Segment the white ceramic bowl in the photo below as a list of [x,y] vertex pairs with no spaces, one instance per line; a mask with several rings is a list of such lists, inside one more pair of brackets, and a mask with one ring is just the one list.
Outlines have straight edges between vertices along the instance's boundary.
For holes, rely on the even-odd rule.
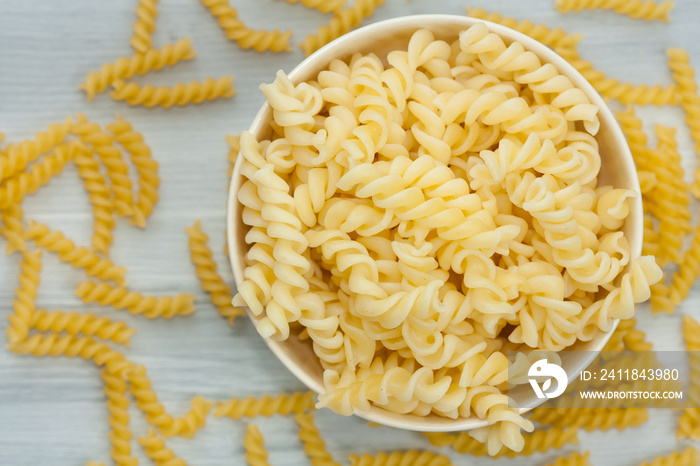
[[[539,56],[543,62],[553,64],[579,88],[584,91],[592,103],[599,107],[600,130],[596,138],[600,146],[602,166],[599,178],[600,184],[611,184],[616,187],[640,191],[636,169],[627,143],[612,113],[599,95],[583,77],[566,61],[546,46],[512,29],[496,24],[468,17],[449,15],[417,15],[391,19],[366,26],[347,34],[325,46],[299,64],[288,76],[295,84],[313,79],[335,58],[343,59],[357,52],[367,53],[372,52],[383,58],[390,50],[405,49],[412,34],[420,28],[430,29],[437,39],[455,40],[459,32],[478,22],[484,23],[493,32],[498,34],[508,42],[517,41]],[[265,340],[268,346],[284,365],[308,387],[318,393],[323,391],[322,370],[317,358],[309,345],[292,336],[286,341]],[[474,418],[449,419],[435,415],[424,417],[396,414],[375,407],[360,416],[365,419],[396,428],[421,431],[453,431],[466,430],[486,425],[485,421]],[[244,259],[247,248],[244,238],[246,230],[241,218],[241,206],[237,200],[237,194],[242,182],[240,171],[242,158],[239,157],[234,169],[229,196],[227,219],[227,238],[232,269],[237,285],[243,281]],[[601,334],[588,342],[579,342],[570,349],[591,352],[570,354],[568,358],[562,358],[563,366],[571,380],[587,367],[612,334],[617,322],[610,332]],[[642,246],[643,220],[641,193],[632,202],[630,216],[625,223],[624,230],[629,240],[633,258],[640,255]],[[252,121],[250,132],[260,140],[269,136],[270,106],[265,103]],[[517,398],[524,412],[541,403],[527,384],[509,393]],[[249,313],[249,317],[255,321],[256,317]]]

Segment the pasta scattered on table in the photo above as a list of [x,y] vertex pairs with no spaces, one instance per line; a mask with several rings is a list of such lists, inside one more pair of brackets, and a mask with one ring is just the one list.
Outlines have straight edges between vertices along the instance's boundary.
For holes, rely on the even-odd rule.
[[246,462],[250,466],[269,466],[267,449],[265,449],[263,437],[257,426],[253,424],[249,424],[245,433],[243,444],[245,451]]
[[164,86],[156,87],[152,85],[141,86],[133,82],[127,83],[121,80],[117,80],[112,84],[113,90],[110,95],[114,100],[124,101],[130,105],[150,108],[158,106],[165,108],[195,104],[199,104],[205,101],[211,101],[235,96],[236,91],[233,85],[233,77],[225,76],[217,79],[208,78],[203,81],[194,81],[187,83],[179,83],[172,87]]
[[562,13],[573,11],[580,11],[584,9],[594,9],[611,10],[619,14],[628,16],[635,19],[642,19],[648,21],[657,20],[667,22],[670,20],[669,13],[675,5],[673,1],[664,1],[657,3],[652,0],[555,0],[555,5],[557,10]]

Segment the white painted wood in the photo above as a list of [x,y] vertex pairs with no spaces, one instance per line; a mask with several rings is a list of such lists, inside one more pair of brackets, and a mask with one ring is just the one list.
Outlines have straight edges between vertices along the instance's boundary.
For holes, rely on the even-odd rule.
[[[105,125],[119,112],[143,133],[161,167],[161,200],[144,232],[120,221],[115,234],[114,261],[127,266],[130,287],[152,294],[196,292],[198,312],[193,317],[154,322],[94,306],[83,306],[73,295],[74,286],[85,277],[46,253],[38,302],[41,307],[92,311],[123,320],[140,329],[125,355],[146,366],[161,400],[175,416],[184,412],[195,393],[214,399],[296,390],[303,387],[275,360],[245,318],[229,329],[201,291],[189,260],[184,228],[201,217],[222,272],[231,279],[226,259],[222,253],[227,161],[224,135],[245,129],[264,98],[256,86],[272,79],[277,68],[289,70],[304,57],[300,50],[278,55],[243,51],[228,41],[198,0],[162,0],[154,42],[157,47],[191,35],[198,59],[136,80],[142,83],[165,84],[233,73],[239,94],[231,100],[173,110],[130,108],[101,94],[90,105],[76,88],[83,76],[103,63],[131,53],[128,43],[137,0],[8,0],[0,1],[0,128],[10,140],[18,140],[79,111]],[[81,360],[17,357],[3,350],[0,354],[0,465],[73,465],[109,458],[107,415],[98,369]],[[559,15],[549,0],[474,1],[473,5],[584,34],[582,54],[611,76],[637,83],[671,83],[663,49],[674,45],[689,49],[695,67],[700,68],[700,3],[693,0],[678,0],[670,23],[647,23],[600,11]],[[678,446],[674,434],[677,412],[656,410],[649,423],[631,431],[581,434],[581,449],[591,449],[593,464],[633,465],[650,456],[669,452]],[[92,216],[75,168],[69,165],[64,174],[25,202],[26,216],[62,230],[82,244],[89,243]],[[430,447],[420,434],[367,427],[363,421],[322,411],[316,416],[330,450],[341,463],[353,452]],[[169,445],[193,465],[243,465],[242,439],[246,422],[212,419],[194,440],[173,439]],[[254,27],[293,28],[295,44],[330,17],[280,0],[235,0],[241,18]],[[258,419],[274,465],[307,464],[292,420]],[[417,13],[464,13],[464,1],[389,0],[370,21]],[[639,321],[659,349],[681,349],[680,316],[650,316],[646,307],[640,307]],[[688,176],[697,165],[681,110],[649,108],[638,112],[649,121],[677,125]],[[18,256],[0,256],[0,334],[4,335],[18,272]],[[554,459],[554,452],[514,461],[466,458],[451,454],[456,464],[537,465]],[[680,311],[700,318],[700,289],[696,288]],[[132,410],[135,436],[148,430],[139,412]],[[141,448],[134,442],[134,452],[143,459]]]

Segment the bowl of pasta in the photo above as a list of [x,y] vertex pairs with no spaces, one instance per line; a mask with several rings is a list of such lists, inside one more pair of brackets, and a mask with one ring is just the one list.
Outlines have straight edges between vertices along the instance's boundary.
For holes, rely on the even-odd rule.
[[[523,448],[521,430],[531,430],[534,425],[521,414],[541,402],[527,385],[508,391],[509,351],[600,351],[620,319],[633,315],[635,302],[648,299],[649,286],[661,277],[653,258],[641,256],[643,221],[639,180],[623,134],[600,96],[564,59],[534,40],[506,27],[472,18],[447,15],[420,15],[383,21],[351,32],[314,53],[287,75],[280,71],[271,83],[260,85],[267,101],[241,138],[229,196],[227,237],[237,289],[234,304],[244,307],[272,351],[304,383],[319,394],[318,406],[395,427],[423,431],[469,430],[492,451]],[[569,378],[575,378],[593,357],[585,356],[560,360]],[[509,396],[521,389],[518,407],[509,406]],[[527,369],[534,360],[515,361]]]

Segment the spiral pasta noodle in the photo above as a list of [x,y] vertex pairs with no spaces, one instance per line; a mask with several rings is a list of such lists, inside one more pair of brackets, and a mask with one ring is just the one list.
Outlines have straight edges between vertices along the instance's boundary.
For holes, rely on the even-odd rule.
[[150,429],[147,436],[138,438],[138,442],[144,449],[148,457],[158,466],[185,466],[188,464],[181,458],[177,457],[173,451],[167,447],[164,440],[158,436],[154,429]]
[[213,403],[200,396],[195,396],[191,402],[191,409],[182,418],[175,418],[167,412],[164,407],[158,400],[157,394],[152,390],[150,381],[144,366],[136,366],[133,371],[128,374],[128,378],[130,385],[130,391],[136,401],[137,406],[144,414],[148,423],[157,428],[161,434],[167,437],[180,436],[186,438],[193,438],[198,430],[202,429],[206,422],[206,418],[211,409]]
[[328,25],[321,26],[315,33],[308,35],[300,45],[301,48],[307,56],[313,53],[324,45],[358,27],[362,24],[363,20],[373,15],[375,9],[383,4],[385,0],[355,0],[351,6],[342,9],[337,12]]
[[194,304],[195,296],[191,294],[181,293],[171,296],[156,297],[152,296],[145,296],[140,293],[120,286],[114,287],[106,283],[97,283],[90,281],[86,281],[79,284],[76,288],[76,295],[84,302],[89,304],[95,302],[102,306],[110,306],[116,309],[123,309],[134,315],[142,315],[148,319],[159,318],[169,319],[177,315],[182,316],[189,315],[195,311]]
[[339,463],[333,461],[332,455],[327,451],[324,441],[320,436],[318,428],[314,425],[314,417],[313,412],[309,412],[296,414],[294,418],[299,426],[299,437],[303,445],[304,451],[311,461],[312,466],[339,466]]
[[668,295],[673,305],[678,305],[687,297],[700,274],[700,227],[696,227],[692,237],[692,241],[688,249],[686,249],[679,263],[679,270],[672,275],[671,282],[668,291]]
[[381,452],[374,456],[368,454],[364,454],[360,456],[354,454],[350,455],[351,466],[450,466],[453,464],[447,456],[443,455],[439,455],[430,451],[406,450],[408,451],[396,451],[388,453]]
[[635,19],[642,19],[648,21],[657,20],[667,22],[669,21],[669,13],[675,5],[673,1],[664,1],[658,4],[652,0],[556,0],[555,7],[559,12],[564,13],[574,11],[580,11],[584,9],[594,9],[611,10],[619,14],[628,16]]
[[0,181],[5,180],[21,172],[33,161],[39,158],[40,155],[49,151],[64,142],[73,124],[73,119],[69,117],[62,123],[50,124],[45,132],[36,132],[34,140],[23,141],[17,144],[9,145],[0,158]]
[[13,204],[8,208],[0,211],[0,217],[3,226],[0,229],[0,233],[6,238],[7,242],[6,249],[6,254],[11,254],[16,251],[26,251],[25,230],[23,223],[23,212],[20,204]]
[[[283,32],[278,30],[267,31],[250,29],[242,22],[238,18],[238,11],[230,5],[229,0],[201,0],[202,3],[217,20],[221,28],[228,39],[237,42],[240,47],[244,49],[252,49],[261,53],[266,51],[279,52],[290,51],[289,40],[293,31],[287,31]],[[315,0],[305,0],[312,2]]]
[[[672,72],[674,80],[678,86],[681,97],[681,105],[685,113],[685,121],[689,128],[691,137],[694,141],[696,154],[700,154],[700,94],[698,94],[698,85],[695,79],[695,72],[691,65],[689,55],[685,50],[677,48],[672,48],[667,50],[668,60],[668,65]],[[691,185],[691,191],[696,198],[700,198],[700,169],[696,169],[694,173],[694,181]]]
[[110,183],[110,189],[114,195],[113,199],[116,212],[118,216],[127,217],[132,215],[132,201],[133,197],[131,180],[128,174],[128,167],[124,161],[121,152],[114,144],[113,138],[101,129],[100,125],[90,121],[83,115],[79,113],[76,123],[71,130],[82,139],[83,143],[89,144],[97,154],[101,162],[105,165]]
[[676,434],[679,439],[688,438],[695,440],[700,439],[700,357],[697,352],[700,351],[700,325],[691,317],[687,315],[683,317],[683,326],[682,331],[685,341],[686,349],[689,353],[690,382],[689,393],[689,397],[687,404],[678,420],[678,427]]
[[84,269],[86,274],[103,280],[112,280],[119,285],[125,284],[125,276],[126,270],[124,267],[115,265],[111,260],[101,257],[83,247],[77,247],[72,240],[68,239],[59,231],[52,231],[45,225],[31,220],[26,231],[26,237],[35,241],[36,245],[58,254],[59,259],[75,267]]
[[243,443],[245,453],[246,461],[249,466],[269,466],[267,449],[265,449],[263,437],[257,426],[253,424],[249,424],[246,430]]
[[111,193],[106,180],[100,170],[100,166],[92,152],[84,144],[78,144],[78,149],[74,161],[78,169],[79,176],[82,178],[92,206],[94,220],[92,240],[92,248],[106,256],[113,241],[113,231],[116,225],[115,214],[115,208]]
[[199,278],[203,290],[207,292],[210,296],[212,303],[216,306],[219,313],[222,317],[226,318],[230,325],[233,325],[235,318],[244,314],[243,310],[235,307],[231,304],[232,296],[230,288],[224,283],[223,279],[217,272],[217,263],[213,260],[211,250],[207,247],[208,237],[201,229],[201,220],[197,220],[192,226],[186,228],[185,231],[189,239],[190,260],[195,264],[196,273]]
[[35,193],[40,187],[48,183],[52,177],[56,176],[61,173],[63,169],[67,164],[76,154],[76,144],[61,144],[56,147],[52,154],[45,157],[38,163],[32,165],[29,171],[23,172],[6,179],[0,187],[0,210],[4,210],[10,208],[13,204],[18,204],[23,200],[25,196]]
[[110,373],[106,367],[101,373],[101,377],[105,385],[104,389],[107,400],[107,407],[109,414],[109,423],[111,430],[109,437],[112,446],[110,455],[117,465],[134,466],[138,465],[138,460],[132,455],[130,442],[131,444],[132,433],[129,427],[130,418],[128,413],[129,401],[127,394],[127,384],[124,377],[117,374]]
[[10,345],[26,341],[35,313],[35,303],[37,294],[37,290],[40,282],[41,260],[41,251],[34,252],[24,252],[22,261],[20,265],[20,273],[19,278],[20,286],[15,291],[16,299],[12,302],[13,313],[8,316],[9,324],[7,331],[8,341]]
[[[644,408],[541,408],[533,410],[531,420],[550,425],[556,428],[582,428],[588,432],[596,430],[607,431],[614,428],[620,430],[637,427],[648,421],[648,410]],[[573,418],[574,422],[564,422],[564,415],[569,419]]]
[[129,327],[125,322],[113,321],[105,317],[101,317],[91,313],[66,312],[60,310],[48,311],[44,309],[37,309],[32,317],[31,326],[37,330],[42,332],[51,331],[57,333],[66,332],[72,335],[81,334],[88,336],[96,336],[101,339],[106,340],[110,340],[118,344],[122,344],[126,346],[130,346],[130,339],[133,334],[136,333],[136,329]]
[[700,462],[700,452],[694,447],[691,446],[682,451],[675,451],[667,456],[660,456],[650,462],[644,462],[639,465],[642,466],[697,466]]
[[115,141],[121,144],[129,154],[138,174],[138,190],[136,198],[133,204],[133,214],[131,223],[145,229],[146,220],[151,214],[159,198],[158,191],[160,181],[158,173],[159,165],[152,157],[150,147],[146,145],[142,134],[134,130],[129,122],[117,115],[117,119],[113,124],[107,125],[107,129],[113,133]]
[[290,3],[295,4],[301,2],[301,4],[309,8],[313,8],[323,13],[327,13],[332,12],[337,13],[347,2],[347,0],[284,0]]
[[192,47],[190,38],[184,38],[173,44],[169,44],[160,49],[154,49],[150,48],[143,53],[137,53],[130,57],[122,57],[113,62],[102,65],[99,70],[88,73],[84,82],[77,87],[86,93],[88,101],[91,102],[96,94],[104,92],[116,79],[126,80],[136,75],[142,75],[152,71],[157,71],[167,67],[171,67],[182,61],[186,61],[195,58],[196,54]]
[[118,101],[123,101],[133,106],[144,106],[148,108],[159,106],[165,108],[169,108],[173,106],[182,106],[192,104],[199,104],[205,101],[211,101],[223,98],[229,98],[236,94],[232,76],[225,76],[218,79],[208,78],[203,81],[194,81],[187,83],[179,83],[172,87],[163,86],[157,87],[151,85],[141,86],[133,82],[127,83],[118,79],[112,84],[113,90],[110,97]]
[[130,44],[137,52],[146,53],[152,46],[152,35],[156,28],[156,19],[158,14],[157,5],[158,0],[139,0],[135,13],[137,18],[133,25],[133,34],[130,40]]
[[549,463],[545,466],[592,466],[589,460],[590,452],[581,453],[575,452],[567,457],[558,457],[553,463]]
[[216,417],[220,417],[227,416],[233,419],[239,419],[243,417],[253,418],[259,416],[272,416],[276,414],[284,416],[292,414],[301,414],[313,408],[314,402],[314,392],[297,392],[290,394],[281,394],[274,397],[267,395],[259,398],[253,397],[249,397],[242,399],[236,397],[224,402],[217,402],[213,414]]

